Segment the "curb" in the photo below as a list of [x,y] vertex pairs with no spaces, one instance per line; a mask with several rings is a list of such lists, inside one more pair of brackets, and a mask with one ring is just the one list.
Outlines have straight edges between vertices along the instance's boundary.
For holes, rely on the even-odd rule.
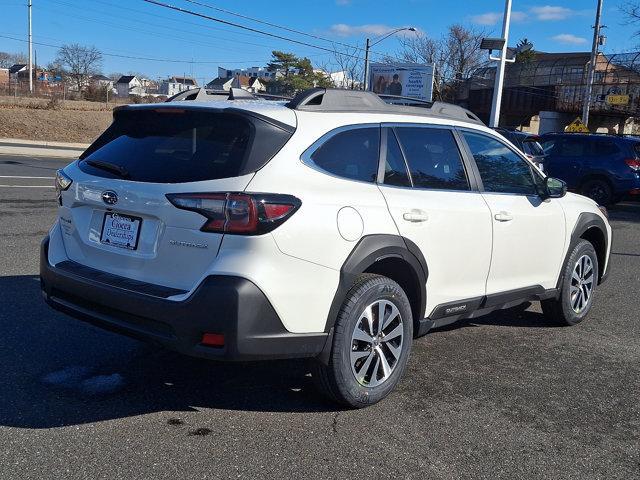
[[0,146],[7,147],[41,148],[48,149],[73,150],[77,150],[84,151],[90,144],[78,143],[72,143],[48,141],[44,141],[7,138],[0,138]]

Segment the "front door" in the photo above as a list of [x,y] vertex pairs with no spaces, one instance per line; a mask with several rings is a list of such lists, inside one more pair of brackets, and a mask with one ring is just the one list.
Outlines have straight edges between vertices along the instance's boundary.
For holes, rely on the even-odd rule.
[[477,306],[465,300],[475,299],[479,302],[485,293],[485,284],[490,262],[492,232],[490,211],[481,195],[475,188],[475,180],[469,178],[453,132],[450,128],[415,126],[390,126],[383,129],[382,151],[384,171],[380,187],[400,234],[418,246],[425,258],[428,267],[426,316],[430,316],[439,305],[439,316],[446,316],[447,304],[460,303],[449,307],[459,313]]
[[487,295],[531,287],[555,288],[563,258],[566,234],[564,213],[558,198],[542,200],[538,193],[537,184],[541,183],[542,178],[528,162],[495,137],[465,130],[462,134],[475,161],[481,178],[484,199],[491,210],[493,230],[493,242],[490,271],[487,280]]

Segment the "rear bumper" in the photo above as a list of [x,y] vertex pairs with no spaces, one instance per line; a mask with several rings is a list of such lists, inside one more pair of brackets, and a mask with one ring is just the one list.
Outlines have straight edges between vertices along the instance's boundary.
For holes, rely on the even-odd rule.
[[[252,360],[315,357],[321,353],[327,341],[327,333],[295,334],[287,331],[269,301],[258,287],[247,279],[231,276],[208,276],[189,297],[182,301],[167,300],[172,290],[103,273],[89,275],[91,269],[75,264],[78,268],[52,266],[48,260],[49,237],[42,241],[40,256],[40,272],[42,292],[47,303],[56,310],[105,329],[155,343],[187,355],[222,360]],[[203,333],[224,334],[224,347],[213,347],[200,344]]]

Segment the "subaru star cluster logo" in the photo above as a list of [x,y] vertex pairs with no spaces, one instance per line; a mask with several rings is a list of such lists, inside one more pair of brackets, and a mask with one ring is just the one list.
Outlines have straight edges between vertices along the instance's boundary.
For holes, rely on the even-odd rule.
[[116,204],[118,200],[118,196],[117,195],[114,191],[109,190],[102,193],[101,197],[104,203],[108,205],[114,205]]

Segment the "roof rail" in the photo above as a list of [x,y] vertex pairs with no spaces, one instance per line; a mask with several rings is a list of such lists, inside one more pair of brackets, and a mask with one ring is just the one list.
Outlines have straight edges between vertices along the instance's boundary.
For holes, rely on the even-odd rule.
[[211,101],[234,100],[256,100],[260,99],[264,100],[285,101],[290,100],[290,97],[258,93],[252,93],[240,88],[232,88],[228,91],[224,90],[213,90],[202,87],[195,88],[183,91],[167,99],[166,102],[171,102],[188,100],[199,101]]
[[[337,89],[313,88],[299,93],[285,105],[294,110],[322,112],[355,112],[378,113],[391,113],[411,115],[430,116],[482,123],[480,119],[473,113],[459,106],[437,101],[432,103],[404,97],[398,97],[387,95],[379,95],[368,91]],[[410,99],[414,104],[408,105]],[[399,98],[403,102],[397,102]]]

